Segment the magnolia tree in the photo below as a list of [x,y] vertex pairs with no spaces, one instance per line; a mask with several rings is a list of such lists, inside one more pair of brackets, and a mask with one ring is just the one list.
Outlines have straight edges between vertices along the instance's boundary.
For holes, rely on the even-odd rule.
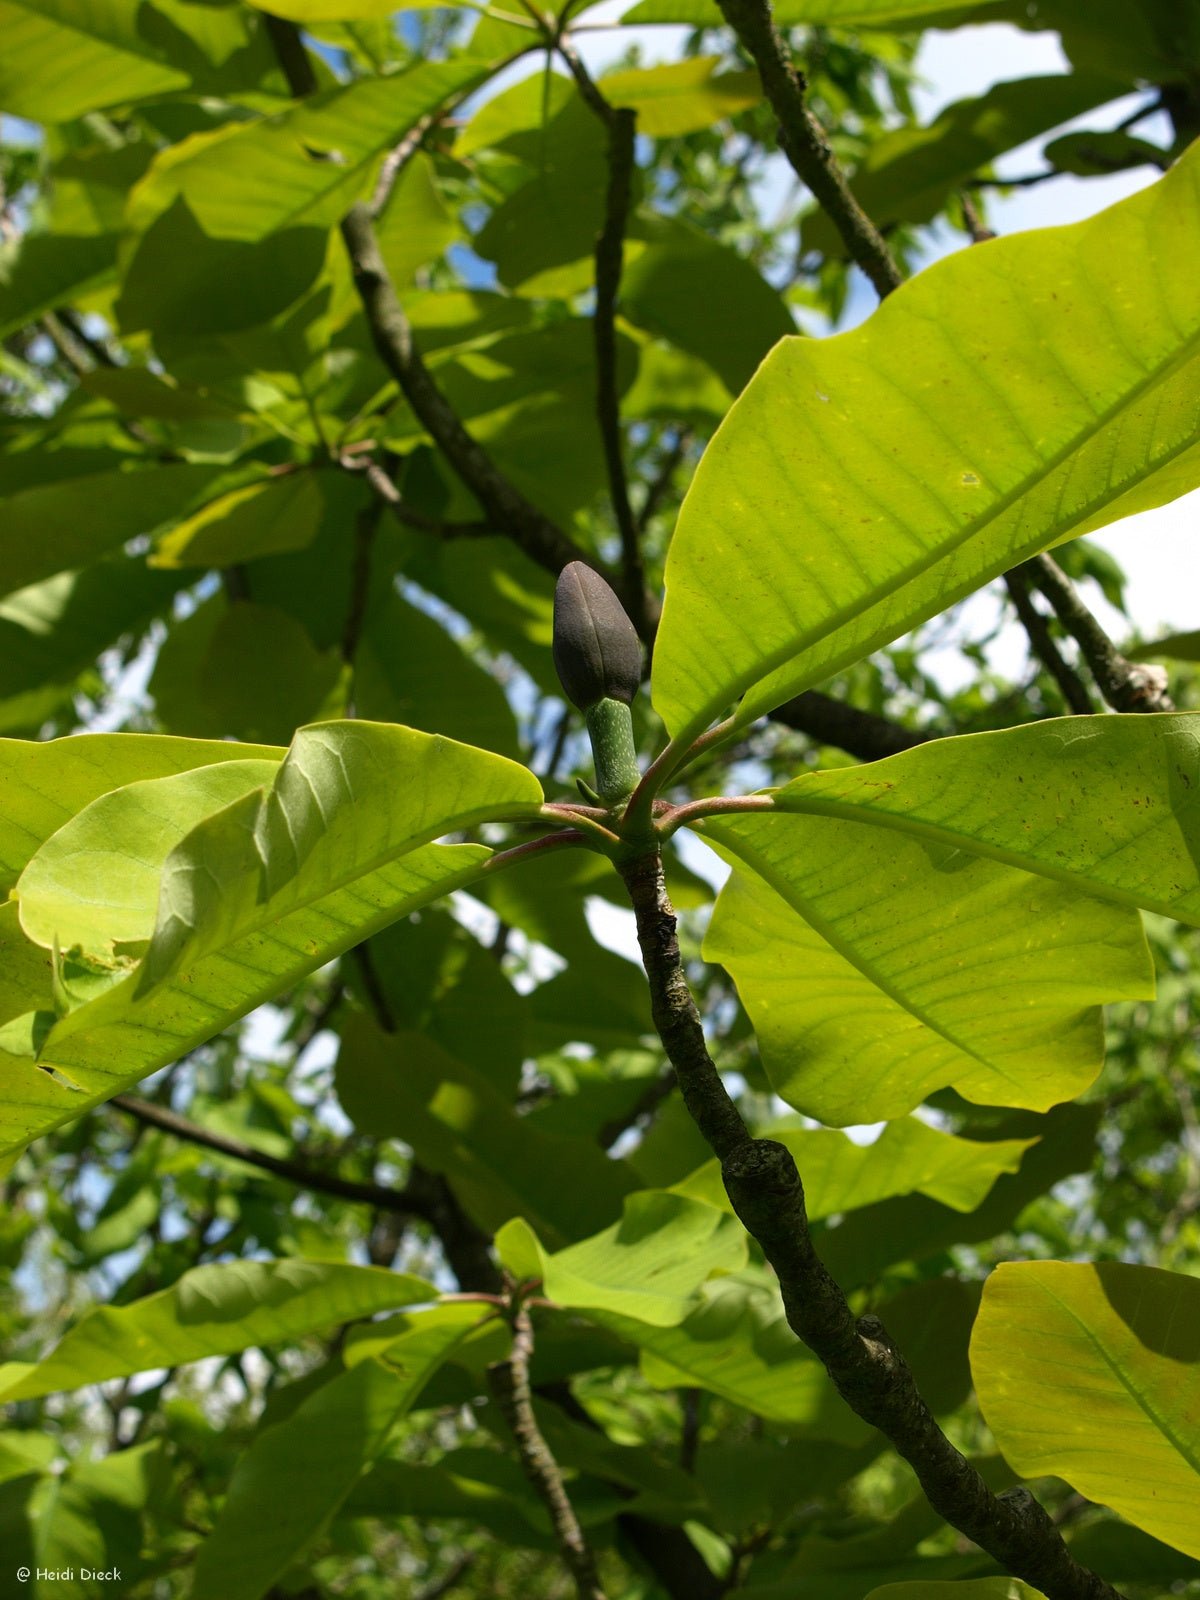
[[[601,73],[588,15],[521,5],[393,14],[387,0],[3,0],[0,107],[17,119],[4,150],[0,728],[0,1116],[7,1430],[0,1445],[4,1594],[174,1597],[581,1596],[585,1599],[1106,1600],[1200,1593],[1200,1177],[1189,961],[1200,916],[1200,734],[1193,635],[1117,648],[1094,615],[1096,584],[1120,612],[1122,572],[1083,536],[1198,485],[1200,23],[1194,5],[828,0],[640,0],[621,23],[684,23],[654,66],[610,23]],[[909,98],[921,28],[999,19],[1061,32],[1070,70],[995,86],[920,126]],[[1078,224],[997,238],[987,225],[997,156],[1095,112],[1032,159],[1026,185],[1142,168],[1152,180]],[[632,921],[642,968],[591,937]],[[869,289],[882,303],[849,332],[829,332]]]

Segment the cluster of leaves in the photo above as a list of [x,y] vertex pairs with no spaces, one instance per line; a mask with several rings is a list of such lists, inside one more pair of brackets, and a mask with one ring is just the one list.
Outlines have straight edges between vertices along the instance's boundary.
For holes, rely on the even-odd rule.
[[[634,52],[593,82],[561,15],[408,11],[365,0],[0,0],[0,108],[37,126],[3,152],[0,606],[0,1124],[5,1194],[0,1540],[10,1565],[64,1571],[21,1592],[91,1596],[112,1567],[142,1596],[565,1594],[560,1530],[518,1455],[491,1379],[513,1352],[502,1282],[533,1292],[533,1413],[612,1598],[1031,1596],[933,1514],[885,1437],[851,1411],[786,1324],[777,1288],[664,1070],[642,972],[593,938],[626,902],[606,850],[534,849],[586,776],[586,745],[550,664],[552,586],[563,549],[614,569],[649,639],[664,578],[668,593],[633,731],[695,826],[662,841],[698,1005],[746,1119],[795,1153],[819,1250],[857,1310],[879,1312],[941,1423],[994,1488],[1033,1479],[1080,1560],[1136,1598],[1199,1593],[1200,1180],[1190,962],[1200,915],[1200,767],[1194,714],[1057,720],[1083,664],[1055,615],[1016,681],[990,666],[991,621],[958,603],[1043,549],[1120,602],[1120,574],[1079,536],[1196,485],[1197,151],[1195,8],[921,0],[782,0],[775,13],[858,195],[908,265],[973,215],[999,155],[1136,91],[1123,129],[1054,138],[1037,177],[1171,167],[1161,180],[1081,225],[953,253],[837,339],[786,338],[840,317],[854,285],[836,227],[798,191],[777,207],[776,113],[712,0],[641,0],[623,20],[692,29],[680,60],[646,67]],[[999,18],[1061,31],[1072,71],[996,87],[918,126],[909,93],[920,28]],[[341,221],[364,202],[422,368],[520,507],[503,517],[390,359]],[[614,321],[602,339],[597,240],[613,220],[613,110],[637,119]],[[1195,636],[1165,642],[1177,704],[1195,703]],[[949,690],[930,661],[950,637],[973,671]],[[732,705],[720,765],[691,748]],[[760,809],[719,815],[715,794],[760,789]],[[1170,149],[1134,131],[1157,108],[1173,119]],[[733,869],[714,898],[698,835]],[[600,404],[632,487],[623,512]],[[513,59],[538,70],[480,94]],[[839,1130],[886,1122],[866,1145]]]

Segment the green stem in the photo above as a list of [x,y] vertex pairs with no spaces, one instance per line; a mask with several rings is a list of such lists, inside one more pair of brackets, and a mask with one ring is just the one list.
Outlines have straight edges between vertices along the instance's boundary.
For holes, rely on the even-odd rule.
[[627,800],[637,786],[641,778],[633,732],[631,708],[627,703],[606,697],[588,709],[585,715],[594,758],[598,792],[605,802],[614,806]]

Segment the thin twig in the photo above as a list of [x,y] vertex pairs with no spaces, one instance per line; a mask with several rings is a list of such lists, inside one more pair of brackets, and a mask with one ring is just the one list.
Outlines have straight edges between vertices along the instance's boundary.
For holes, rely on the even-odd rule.
[[411,326],[399,301],[382,258],[368,209],[359,203],[342,220],[341,231],[350,260],[352,273],[378,354],[416,414],[462,482],[477,499],[494,530],[507,536],[538,564],[555,574],[573,560],[589,561],[588,556],[506,478],[484,448],[468,432],[430,372],[416,346]]
[[111,1103],[143,1125],[155,1128],[187,1142],[260,1169],[312,1192],[322,1193],[400,1215],[427,1219],[421,1201],[405,1190],[391,1190],[379,1185],[346,1179],[314,1168],[301,1161],[271,1156],[239,1140],[203,1127],[171,1110],[135,1096],[122,1094],[112,1097]]
[[392,479],[380,464],[370,460],[353,459],[348,462],[344,457],[342,465],[353,471],[361,471],[365,479],[378,498],[387,505],[397,520],[403,525],[442,539],[495,537],[499,531],[487,520],[464,521],[448,521],[430,516],[407,504]]
[[467,1575],[477,1559],[477,1552],[464,1551],[456,1555],[451,1562],[445,1574],[415,1593],[414,1600],[441,1600],[462,1582]]
[[597,1138],[603,1148],[610,1149],[626,1131],[650,1116],[657,1108],[675,1089],[677,1080],[672,1069],[661,1073],[649,1082],[630,1109],[623,1114],[603,1124],[598,1131]]
[[584,101],[595,115],[607,125],[611,125],[617,112],[605,97],[596,84],[567,34],[560,32],[554,40],[555,47],[574,78]]
[[82,318],[71,307],[61,307],[56,314],[60,322],[89,354],[97,367],[112,369],[119,366],[117,359],[104,343],[90,334],[87,330]]
[[675,474],[685,457],[693,437],[690,430],[682,428],[676,432],[673,442],[662,459],[655,477],[650,482],[637,517],[638,534],[644,534],[671,487]]
[[1075,714],[1090,715],[1095,709],[1087,690],[1080,677],[1061,654],[1049,630],[1048,620],[1032,601],[1026,573],[1019,568],[1005,574],[1005,583],[1019,619],[1028,637],[1032,651],[1053,678],[1070,710]]
[[409,131],[389,153],[381,166],[369,205],[370,214],[373,219],[378,219],[385,207],[397,180],[408,164],[420,149],[426,135],[446,113],[446,108],[442,108],[418,120]]
[[[490,523],[540,565],[557,574],[569,561],[590,559],[505,477],[485,449],[471,437],[429,370],[417,348],[410,323],[398,299],[378,245],[370,207],[359,202],[342,219],[341,230],[352,273],[377,352],[415,412],[459,478],[479,502]],[[267,15],[267,29],[292,94],[298,99],[309,95],[318,87],[311,59],[295,24]]]
[[842,1292],[817,1255],[809,1231],[800,1178],[790,1152],[780,1143],[751,1137],[708,1052],[701,1023],[679,957],[674,913],[665,889],[660,855],[655,849],[621,870],[635,914],[639,941],[650,986],[654,1020],[693,1117],[722,1163],[722,1176],[733,1207],[777,1274],[789,1326],[824,1364],[838,1390],[858,1415],[880,1429],[914,1470],[931,1505],[946,1521],[1051,1600],[1120,1600],[1116,1590],[1074,1560],[1044,1509],[1022,1487],[996,1495],[942,1432],[878,1317],[855,1318]]
[[772,719],[807,735],[818,742],[843,750],[863,761],[875,761],[911,748],[938,736],[929,732],[907,728],[880,715],[863,711],[818,691],[810,690],[801,693],[771,712]]
[[958,194],[965,224],[973,244],[979,244],[989,242],[997,237],[996,232],[985,225],[973,199],[967,191],[963,190]]
[[1165,670],[1155,665],[1131,662],[1118,651],[1097,620],[1081,599],[1073,583],[1049,554],[1041,554],[1019,568],[1049,601],[1061,623],[1076,641],[1104,700],[1116,711],[1140,713],[1174,710]]
[[757,66],[767,98],[780,124],[780,145],[789,162],[836,227],[849,256],[864,272],[882,299],[901,284],[902,275],[883,238],[855,198],[831,148],[828,137],[806,102],[806,79],[794,65],[776,27],[768,0],[718,0],[722,13]]
[[969,179],[964,185],[965,189],[1008,188],[1030,188],[1063,176],[1063,172],[1055,167],[1043,172],[1028,174],[1017,177],[1008,177],[988,176]]
[[512,1434],[523,1472],[546,1509],[565,1563],[573,1577],[580,1600],[606,1600],[593,1556],[566,1489],[560,1468],[548,1446],[534,1414],[529,1372],[534,1336],[528,1310],[517,1303],[510,1316],[513,1337],[510,1358],[487,1369],[489,1386]]

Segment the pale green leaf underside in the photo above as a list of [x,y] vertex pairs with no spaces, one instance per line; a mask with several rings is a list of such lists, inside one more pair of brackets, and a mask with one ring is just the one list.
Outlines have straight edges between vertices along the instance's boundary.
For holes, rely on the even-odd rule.
[[1200,1279],[1147,1267],[1108,1262],[1095,1265],[1040,1262],[1001,1266],[988,1278],[970,1346],[972,1371],[983,1412],[1006,1459],[1026,1478],[1054,1475],[1063,1478],[1088,1499],[1107,1505],[1154,1537],[1190,1555],[1200,1554]]
[[1183,493],[1199,480],[1197,348],[1200,343],[1200,281],[1191,266],[1200,250],[1200,151],[1193,150],[1161,181],[1084,223],[996,240],[941,260],[890,296],[864,326],[835,338],[781,340],[730,413],[704,456],[683,507],[666,566],[667,594],[654,657],[654,703],[677,739],[697,734],[741,694],[740,725],[932,616],[1026,556]]
[[366,1361],[324,1383],[282,1421],[261,1431],[237,1463],[222,1510],[212,1532],[197,1552],[193,1600],[258,1600],[322,1532],[365,1470],[381,1453],[391,1432],[433,1372],[481,1318],[482,1307],[458,1306],[448,1318],[440,1306],[413,1317],[411,1329],[391,1346],[389,1364]]
[[[267,929],[251,932],[202,957],[143,997],[137,994],[137,973],[62,1019],[44,1043],[38,1061],[0,1051],[0,1155],[79,1115],[221,1032],[227,1026],[293,986],[297,981],[397,919],[473,881],[492,854],[485,846],[430,846],[416,851],[284,917]],[[35,1010],[51,1005],[48,985]]]
[[497,1247],[502,1259],[516,1277],[541,1277],[547,1297],[562,1307],[583,1309],[602,1309],[662,1328],[680,1322],[695,1302],[697,1290],[711,1273],[737,1271],[746,1260],[745,1235],[733,1217],[699,1201],[660,1190],[645,1190],[626,1198],[621,1221],[597,1234],[552,1254],[545,1251],[528,1225],[518,1217],[497,1233]]
[[[1023,1153],[1037,1140],[972,1141],[948,1135],[913,1118],[890,1121],[872,1144],[858,1145],[837,1130],[772,1127],[761,1133],[785,1145],[792,1153],[803,1176],[806,1210],[811,1222],[900,1196],[919,1193],[961,1212],[970,1212],[980,1205],[1000,1175],[1018,1171]],[[672,1187],[674,1191],[725,1209],[731,1209],[721,1178],[719,1164],[714,1158]]]
[[937,741],[876,763],[801,776],[776,793],[775,802],[781,808],[865,823],[937,845],[959,848],[1070,883],[1083,892],[1142,907],[1192,924],[1200,922],[1200,713],[1122,717],[1100,716],[1048,720],[1019,728]]
[[[148,940],[154,931],[160,877],[167,856],[183,836],[206,817],[270,783],[280,762],[276,760],[228,760],[179,774],[132,783],[95,800],[64,824],[37,852],[16,885],[23,929],[28,938],[44,947],[77,948],[111,957],[115,944]],[[238,747],[223,746],[232,756]]]
[[[113,938],[151,938],[137,981],[141,996],[187,965],[361,879],[442,834],[502,815],[532,815],[543,800],[539,783],[526,769],[508,759],[441,737],[390,724],[350,721],[316,724],[298,731],[282,763],[259,773],[259,763],[232,763],[234,774],[194,773],[101,797],[39,849],[18,883],[23,928],[37,943],[82,944],[90,953],[107,956]],[[122,841],[140,830],[146,839],[136,899],[123,866],[123,852],[101,853],[106,837]],[[234,794],[223,803],[210,798],[221,782]],[[101,932],[109,907],[116,933]],[[71,885],[80,904],[71,921]],[[72,868],[82,857],[89,869],[80,874]]]
[[264,1262],[240,1261],[196,1267],[183,1275],[173,1286],[125,1306],[93,1308],[39,1364],[0,1366],[0,1400],[9,1403],[239,1351],[258,1345],[279,1345],[343,1323],[437,1299],[437,1291],[421,1279],[376,1268],[297,1259]]
[[0,818],[0,893],[10,890],[35,852],[55,832],[99,796],[125,785],[191,770],[232,759],[279,760],[285,755],[282,749],[160,735],[123,733],[82,735],[41,742],[0,739],[0,788],[4,798]]
[[[95,906],[110,905],[122,928],[154,930],[142,963],[106,991],[61,1017],[41,1044],[37,1067],[25,1056],[0,1057],[0,1149],[13,1148],[98,1103],[183,1053],[387,923],[473,879],[491,854],[485,847],[428,845],[429,838],[498,815],[528,815],[540,804],[540,787],[528,771],[504,758],[405,728],[357,722],[324,724],[299,731],[268,789],[256,788],[198,823],[185,779],[168,781],[174,809],[159,815],[158,851],[167,851],[159,888],[150,865],[136,876],[143,898],[134,905],[119,861],[82,882],[76,931],[104,926]],[[48,890],[21,900],[22,915],[41,938],[69,908],[71,848],[59,859],[59,841],[53,835],[26,868],[26,883]],[[129,791],[99,796],[66,833],[102,840],[105,826],[128,828]],[[100,962],[113,959],[109,941],[99,940],[90,951]],[[30,995],[30,1012],[49,1010],[49,994]],[[146,805],[148,785],[133,798]]]
[[1103,1060],[1102,1002],[1152,994],[1153,973],[1137,913],[1078,893],[1064,885],[947,846],[828,817],[748,814],[704,823],[702,831],[740,864],[719,895],[703,951],[731,971],[755,1027],[765,1068],[776,1092],[795,1108],[826,1123],[842,1125],[903,1115],[945,1085],[978,1103],[1045,1110],[1091,1084]]

